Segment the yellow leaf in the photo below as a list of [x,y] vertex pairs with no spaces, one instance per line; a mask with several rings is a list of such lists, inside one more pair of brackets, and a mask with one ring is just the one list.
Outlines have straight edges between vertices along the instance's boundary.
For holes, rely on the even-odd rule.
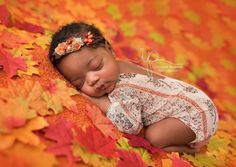
[[52,109],[55,113],[55,114],[59,113],[63,111],[63,106],[64,106],[68,109],[76,109],[76,102],[72,100],[70,96],[73,95],[78,94],[78,90],[77,92],[75,89],[67,87],[64,81],[60,80],[61,79],[57,79],[52,81],[46,85],[46,91],[43,92],[43,97],[44,99],[47,103],[48,108]]
[[108,6],[106,11],[112,16],[113,20],[118,20],[122,18],[122,15],[118,7],[119,6],[114,5],[116,4],[112,4]]
[[50,114],[48,110],[47,105],[44,99],[43,98],[43,89],[39,82],[35,82],[28,80],[26,80],[23,85],[18,83],[15,81],[10,81],[7,88],[0,88],[0,97],[1,97],[7,101],[8,101],[8,99],[14,98],[15,99],[17,97],[21,98],[25,100],[27,104],[27,108],[28,112],[26,113],[37,113],[44,116]]
[[215,167],[217,165],[217,161],[216,157],[211,156],[203,154],[195,154],[195,156],[186,154],[185,152],[183,156],[185,158],[186,158],[194,164],[195,166],[200,167]]
[[188,10],[184,11],[183,15],[185,15],[183,16],[192,22],[196,24],[199,24],[201,20],[200,16],[195,12],[192,10]]
[[162,166],[165,167],[173,167],[173,165],[172,160],[168,159],[162,159]]
[[78,142],[74,142],[72,148],[73,155],[76,157],[80,157],[83,161],[85,164],[96,167],[108,167],[115,166],[116,162],[116,160],[111,158],[107,158],[102,156],[98,154],[94,154],[90,153],[84,148],[80,146]]
[[25,62],[27,66],[27,71],[23,72],[25,71],[18,70],[17,73],[17,75],[21,76],[20,77],[24,74],[26,75],[30,75],[30,76],[34,74],[40,75],[39,74],[39,69],[34,66],[38,65],[38,63],[32,60],[32,56],[28,56],[26,57],[25,58]]
[[136,26],[135,22],[125,22],[121,23],[120,27],[122,31],[126,37],[131,37],[135,36],[136,32],[136,28],[135,24]]
[[40,144],[40,140],[38,136],[33,133],[32,131],[43,129],[43,128],[48,126],[48,124],[46,120],[42,117],[36,117],[28,122],[25,126],[21,127],[22,128],[13,129],[11,133],[6,135],[0,135],[0,144],[1,148],[0,149],[4,149],[8,148],[17,140],[25,144],[36,146]]

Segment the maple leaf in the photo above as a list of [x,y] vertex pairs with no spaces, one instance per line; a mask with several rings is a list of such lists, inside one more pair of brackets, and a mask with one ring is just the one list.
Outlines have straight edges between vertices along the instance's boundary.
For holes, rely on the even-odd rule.
[[21,46],[23,44],[29,43],[28,42],[24,37],[24,39],[22,38],[13,31],[15,30],[8,29],[4,30],[6,31],[0,32],[0,44],[5,47],[8,48],[17,48]]
[[79,144],[78,142],[74,141],[73,144],[72,148],[73,152],[73,155],[77,157],[80,157],[85,164],[96,167],[108,167],[115,166],[116,162],[116,160],[112,158],[108,158],[101,155],[92,153],[90,152]]
[[132,150],[139,154],[143,161],[149,166],[154,166],[153,162],[152,161],[151,156],[148,151],[143,148],[139,147],[132,147],[130,144],[129,146],[128,139],[126,138],[122,138],[118,140],[116,144],[118,148],[124,150],[128,151]]
[[190,161],[195,165],[201,167],[205,167],[205,166],[209,167],[213,167],[217,166],[217,161],[216,157],[202,154],[195,154],[195,156],[186,154],[185,152],[184,155],[182,157],[186,158]]
[[149,142],[145,139],[143,137],[135,136],[137,135],[127,134],[122,135],[130,140],[129,141],[128,143],[132,146],[137,147],[141,147],[145,148],[151,153],[164,152],[163,150],[157,147],[155,147],[151,146],[150,142]]
[[23,23],[16,20],[14,24],[14,26],[20,29],[35,33],[39,33],[43,34],[44,32],[44,28],[43,28],[40,26],[25,22],[23,22]]
[[7,133],[11,132],[14,128],[20,127],[24,125],[27,119],[30,119],[36,116],[36,113],[34,112],[30,112],[28,109],[28,104],[24,99],[20,97],[15,97],[17,98],[8,99],[8,100],[6,103],[4,100],[0,99],[0,132],[3,133]]
[[39,82],[35,82],[28,80],[25,81],[23,85],[22,84],[18,84],[16,81],[10,80],[8,83],[8,87],[6,88],[0,88],[0,97],[4,99],[6,101],[10,100],[11,98],[15,99],[17,97],[24,99],[28,106],[26,111],[29,111],[26,113],[30,114],[37,113],[42,116],[49,115],[52,113],[48,111],[47,105],[44,99],[43,98],[43,89]]
[[6,167],[29,167],[29,164],[27,162],[16,155],[7,155],[7,154],[0,151],[0,158],[1,166]]
[[27,75],[31,75],[35,74],[39,75],[39,69],[35,67],[36,65],[37,67],[38,63],[32,60],[32,56],[26,56],[25,58],[25,62],[27,66],[27,70],[25,72],[23,71],[17,71],[17,75],[21,77],[23,74]]
[[72,154],[72,152],[71,148],[73,136],[72,132],[73,124],[67,121],[62,117],[61,117],[57,119],[56,123],[49,126],[45,131],[45,137],[52,140],[56,141],[57,143],[51,146],[49,146],[47,150],[55,154],[56,155],[63,155],[67,156],[69,163],[72,163],[80,160],[79,158],[75,158]]
[[0,21],[3,25],[8,26],[10,22],[10,14],[6,6],[7,5],[2,4],[4,5],[0,5],[0,9],[1,13],[0,17]]
[[48,126],[48,124],[46,120],[42,117],[36,117],[32,119],[24,126],[16,129],[13,129],[11,133],[6,135],[1,135],[0,133],[0,150],[3,149],[5,149],[11,147],[16,140],[17,140],[23,143],[31,145],[36,146],[40,144],[40,140],[38,136],[33,133],[32,131],[40,130]]
[[97,107],[95,105],[91,106],[88,104],[86,104],[86,108],[88,117],[90,118],[93,123],[102,133],[105,137],[107,137],[109,136],[114,139],[118,139],[118,137],[116,133],[113,131],[115,131],[115,127],[114,126],[108,118],[104,116],[101,110]]
[[[86,130],[85,132],[81,129],[79,128],[78,127],[76,132],[77,136],[76,138],[80,145],[87,149],[92,153],[95,153],[100,154],[106,157],[116,157],[117,155],[116,153],[115,140],[113,140],[109,138],[105,138],[100,131],[97,130],[97,129],[90,126],[85,129]],[[85,140],[85,139],[89,139],[90,140]]]
[[169,156],[172,161],[172,166],[175,167],[192,167],[192,166],[189,162],[185,161],[180,158],[178,153],[170,153],[172,154],[168,154],[168,158]]
[[10,78],[14,76],[15,74],[16,76],[17,70],[21,70],[26,71],[26,65],[23,59],[21,58],[13,58],[13,56],[9,53],[3,50],[3,48],[1,44],[0,47],[0,65],[2,65],[5,72],[6,72],[8,77]]
[[[6,160],[7,159],[10,157],[16,157],[22,161],[19,161],[26,165],[25,167],[29,166],[29,167],[33,166],[34,167],[53,167],[56,165],[58,165],[58,163],[56,159],[53,154],[52,154],[45,152],[45,145],[41,143],[36,147],[21,143],[16,143],[10,148],[5,150],[1,150],[1,151],[5,156]],[[13,165],[18,167],[16,161]],[[4,164],[5,158],[2,163],[2,161],[1,160],[1,165]]]
[[122,150],[120,150],[118,151],[120,159],[117,164],[117,167],[125,167],[123,166],[128,167],[147,167],[147,166],[142,160],[140,156],[136,152],[132,150],[128,151]]
[[72,110],[75,112],[77,112],[76,102],[72,100],[70,96],[73,95],[78,94],[78,93],[75,89],[71,88],[68,88],[65,83],[65,82],[59,79],[57,79],[52,81],[45,86],[45,90],[47,90],[43,92],[43,97],[44,99],[47,103],[48,108],[52,109],[55,113],[56,114],[63,111],[63,106],[64,106],[70,110],[74,109]]

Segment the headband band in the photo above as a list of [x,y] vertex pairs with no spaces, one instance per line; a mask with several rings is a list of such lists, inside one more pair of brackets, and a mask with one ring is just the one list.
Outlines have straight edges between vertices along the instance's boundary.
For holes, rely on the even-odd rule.
[[85,36],[84,38],[80,37],[72,37],[68,39],[64,42],[59,43],[55,49],[54,51],[55,59],[59,59],[60,58],[64,55],[75,51],[79,50],[82,46],[87,45],[87,46],[93,42],[93,34],[90,32],[88,32]]

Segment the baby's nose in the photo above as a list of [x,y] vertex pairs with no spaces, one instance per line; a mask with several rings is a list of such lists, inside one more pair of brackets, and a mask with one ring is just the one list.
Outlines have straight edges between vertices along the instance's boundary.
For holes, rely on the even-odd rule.
[[93,86],[99,79],[99,76],[95,75],[91,75],[89,76],[88,77],[87,81],[89,85],[89,86]]

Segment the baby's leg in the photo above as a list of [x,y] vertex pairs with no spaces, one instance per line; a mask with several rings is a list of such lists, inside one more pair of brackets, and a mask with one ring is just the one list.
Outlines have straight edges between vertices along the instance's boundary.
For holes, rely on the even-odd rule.
[[166,118],[147,127],[145,134],[145,138],[154,146],[162,148],[169,146],[182,146],[187,144],[194,140],[196,137],[195,133],[186,125],[181,121],[177,119],[173,118]]
[[169,152],[177,152],[181,153],[185,152],[183,153],[188,153],[193,154],[198,152],[201,150],[198,148],[191,148],[187,145],[183,145],[179,146],[169,146],[162,148],[164,151]]

